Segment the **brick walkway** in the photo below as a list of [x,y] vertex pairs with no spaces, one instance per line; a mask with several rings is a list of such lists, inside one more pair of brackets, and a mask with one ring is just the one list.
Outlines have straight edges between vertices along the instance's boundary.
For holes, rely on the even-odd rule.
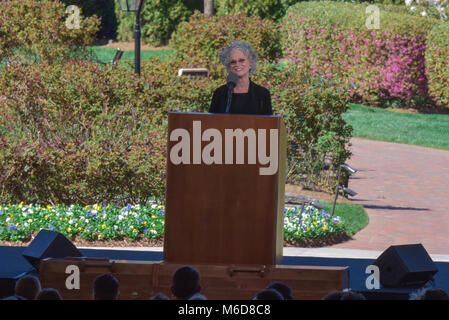
[[354,138],[351,142],[352,158],[346,163],[359,170],[350,178],[349,187],[358,193],[355,197],[351,198],[352,202],[363,205],[369,216],[370,221],[368,226],[356,234],[351,241],[331,246],[337,248],[372,250],[378,250],[383,251],[391,245],[421,243],[429,254],[449,254],[449,151],[433,149],[409,145],[383,142]]

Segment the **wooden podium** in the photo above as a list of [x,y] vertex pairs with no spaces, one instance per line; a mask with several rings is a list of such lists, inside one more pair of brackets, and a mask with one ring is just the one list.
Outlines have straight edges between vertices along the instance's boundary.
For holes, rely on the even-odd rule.
[[164,263],[203,264],[245,264],[274,265],[282,261],[286,149],[285,127],[280,116],[265,116],[170,112],[168,118],[168,138],[165,233],[164,242]]
[[[262,116],[169,112],[169,122],[164,252],[164,261],[123,261],[104,258],[87,258],[45,259],[41,261],[39,276],[43,287],[57,288],[64,299],[91,299],[94,279],[101,274],[111,273],[120,281],[120,299],[147,299],[160,291],[170,297],[173,272],[182,265],[193,265],[200,271],[202,292],[209,300],[250,300],[258,292],[274,281],[282,281],[292,288],[294,299],[320,299],[327,293],[349,287],[349,267],[282,266],[283,230],[286,149],[285,128],[279,116]],[[79,271],[80,290],[67,289],[67,266],[76,266]]]

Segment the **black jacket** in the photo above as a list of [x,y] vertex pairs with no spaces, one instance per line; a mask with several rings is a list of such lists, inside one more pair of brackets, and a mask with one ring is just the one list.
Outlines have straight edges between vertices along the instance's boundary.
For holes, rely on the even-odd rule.
[[[245,106],[244,110],[238,113],[247,114],[251,114],[272,115],[271,96],[269,90],[261,86],[256,84],[250,80],[249,92],[249,105]],[[228,90],[228,85],[223,85],[215,90],[213,95],[209,112],[212,113],[225,113],[226,109],[227,94]],[[231,108],[230,113],[236,113]]]

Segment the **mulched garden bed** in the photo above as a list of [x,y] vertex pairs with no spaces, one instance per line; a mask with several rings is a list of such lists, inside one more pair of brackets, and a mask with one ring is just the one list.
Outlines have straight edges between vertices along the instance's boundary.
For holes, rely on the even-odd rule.
[[[164,244],[163,239],[155,241],[148,239],[140,239],[135,241],[131,241],[127,239],[113,240],[106,240],[87,241],[77,236],[73,239],[70,239],[73,244],[77,247],[149,247],[163,247]],[[300,241],[290,242],[284,241],[284,246],[287,247],[313,248],[324,247],[344,242],[352,238],[344,234],[339,234],[337,235],[330,235],[318,238],[307,239],[303,239]],[[27,239],[27,241],[20,242],[6,241],[0,241],[0,246],[27,246],[31,243],[32,239]]]

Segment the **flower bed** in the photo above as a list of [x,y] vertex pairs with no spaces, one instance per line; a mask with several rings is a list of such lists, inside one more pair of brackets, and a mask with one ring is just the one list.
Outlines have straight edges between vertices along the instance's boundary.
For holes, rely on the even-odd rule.
[[[165,209],[162,205],[153,204],[148,206],[130,205],[121,208],[114,206],[96,204],[87,206],[73,205],[69,206],[63,205],[53,206],[25,205],[21,203],[17,205],[0,205],[0,240],[6,241],[27,242],[34,235],[42,229],[56,231],[71,239],[77,238],[86,241],[103,241],[114,240],[132,241],[147,240],[160,241],[164,235]],[[346,237],[344,222],[339,216],[331,217],[329,213],[323,210],[318,210],[310,206],[301,211],[300,208],[285,208],[284,215],[284,240],[288,243],[310,243],[311,239],[328,242],[328,239]]]

